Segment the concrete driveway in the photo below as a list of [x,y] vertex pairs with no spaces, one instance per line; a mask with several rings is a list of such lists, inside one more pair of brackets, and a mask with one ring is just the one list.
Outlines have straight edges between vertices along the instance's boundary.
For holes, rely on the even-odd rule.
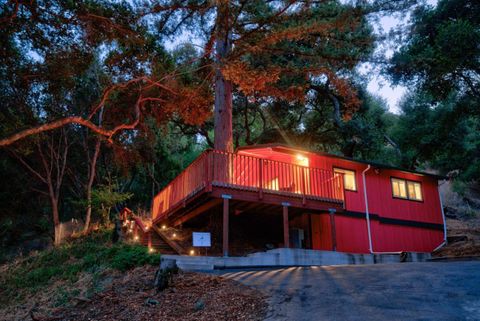
[[480,261],[454,262],[402,263],[398,264],[309,267],[298,267],[270,270],[229,271],[217,272],[223,276],[260,289],[270,296],[267,320],[292,320],[296,321],[307,320],[388,320],[480,320]]

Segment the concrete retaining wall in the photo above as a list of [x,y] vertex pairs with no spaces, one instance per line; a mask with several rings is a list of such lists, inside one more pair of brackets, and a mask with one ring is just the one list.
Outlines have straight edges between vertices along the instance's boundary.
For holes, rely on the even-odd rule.
[[162,257],[176,260],[177,265],[180,269],[187,270],[206,270],[236,268],[271,267],[298,266],[337,265],[360,264],[368,264],[410,262],[419,262],[428,260],[431,256],[427,253],[407,253],[403,255],[391,254],[356,254],[328,251],[323,251],[299,249],[280,248],[264,252],[259,252],[251,254],[245,257],[223,257],[195,256],[163,255]]

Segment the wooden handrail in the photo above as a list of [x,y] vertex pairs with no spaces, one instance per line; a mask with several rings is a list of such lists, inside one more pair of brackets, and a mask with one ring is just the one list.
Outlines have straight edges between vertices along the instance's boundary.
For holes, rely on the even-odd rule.
[[214,150],[208,150],[203,153],[188,166],[159,193],[155,197],[152,203],[152,213],[154,220],[170,209],[185,201],[202,190],[210,191],[212,185],[244,190],[257,191],[261,200],[263,193],[275,193],[301,197],[304,205],[308,198],[315,198],[333,202],[344,202],[343,183],[343,177],[335,175],[333,171],[325,169],[305,166],[247,155]]

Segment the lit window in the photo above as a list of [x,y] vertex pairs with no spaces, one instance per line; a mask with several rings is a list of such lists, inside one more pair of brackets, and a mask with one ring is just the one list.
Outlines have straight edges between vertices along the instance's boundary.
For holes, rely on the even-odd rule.
[[357,191],[355,176],[355,171],[338,168],[334,168],[334,173],[336,176],[342,174],[343,174],[344,180],[344,188],[347,190],[353,191]]
[[391,178],[392,187],[392,191],[393,197],[413,200],[422,201],[423,199],[421,187],[421,183],[402,179],[395,178]]
[[399,198],[403,198],[407,199],[406,182],[407,181],[399,179],[393,178],[392,179],[392,184],[393,196]]
[[418,182],[411,181],[407,181],[408,191],[409,199],[416,200],[420,201],[423,200],[421,189],[421,184]]

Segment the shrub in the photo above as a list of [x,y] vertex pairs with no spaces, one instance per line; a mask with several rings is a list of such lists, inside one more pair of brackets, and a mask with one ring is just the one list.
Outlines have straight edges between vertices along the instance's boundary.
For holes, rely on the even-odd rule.
[[149,254],[147,248],[141,246],[123,245],[116,249],[114,247],[110,250],[116,250],[110,261],[110,266],[115,269],[123,271],[130,269],[137,266],[142,266],[147,264],[154,265],[158,264],[160,260],[160,254]]
[[60,247],[47,250],[36,255],[32,255],[7,267],[6,272],[0,275],[0,305],[18,296],[18,290],[23,289],[30,291],[34,291],[59,279],[75,282],[81,272],[94,273],[100,269],[106,269],[110,268],[123,271],[148,264],[157,265],[160,261],[160,254],[149,253],[145,246],[126,244],[111,244],[110,239],[111,230],[104,230],[98,232],[94,232],[89,236],[76,239]]

